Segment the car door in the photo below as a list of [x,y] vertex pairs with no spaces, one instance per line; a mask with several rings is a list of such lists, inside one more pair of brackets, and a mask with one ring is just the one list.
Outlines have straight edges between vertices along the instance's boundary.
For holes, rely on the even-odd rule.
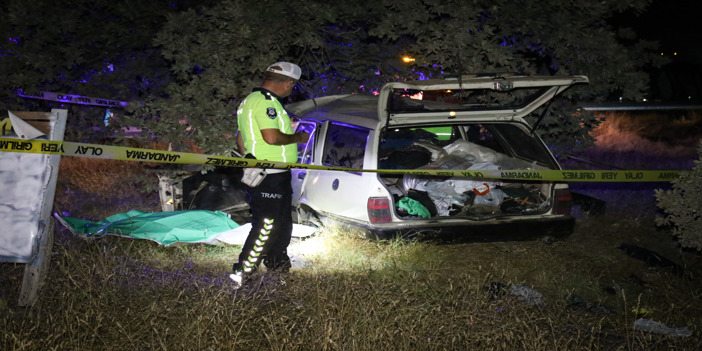
[[[307,132],[310,136],[307,143],[298,143],[298,156],[297,163],[302,164],[312,164],[314,155],[314,151],[316,143],[317,133],[316,134],[317,126],[316,122],[303,121],[299,121],[294,132]],[[297,207],[299,202],[307,175],[309,170],[297,168],[294,168],[290,170],[292,178],[291,183],[293,192],[292,203],[293,207]]]
[[[357,219],[363,219],[367,218],[366,201],[369,187],[374,187],[374,183],[368,179],[373,178],[378,180],[374,173],[368,173],[365,177],[363,172],[327,170],[309,170],[304,183],[300,201],[315,211],[335,216]],[[366,156],[366,150],[370,133],[369,129],[348,124],[326,121],[318,130],[318,135],[316,139],[314,164],[324,166],[363,169]]]

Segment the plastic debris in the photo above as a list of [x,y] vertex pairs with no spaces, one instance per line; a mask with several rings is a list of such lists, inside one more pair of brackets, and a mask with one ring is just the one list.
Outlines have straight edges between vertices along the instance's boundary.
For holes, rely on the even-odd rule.
[[643,261],[650,266],[655,266],[663,268],[670,268],[675,274],[682,274],[684,270],[682,267],[670,260],[651,250],[634,245],[623,243],[618,246],[618,248],[625,252],[629,256]]
[[489,286],[485,286],[483,289],[487,291],[489,295],[489,300],[492,301],[501,298],[506,295],[508,287],[510,287],[506,284],[501,282],[495,281],[497,282],[491,282]]
[[652,314],[655,310],[655,308],[643,307],[633,307],[632,309],[632,313],[634,313],[637,317],[642,316],[647,316]]
[[497,281],[491,282],[489,286],[484,286],[483,289],[488,292],[490,301],[501,299],[504,296],[508,295],[516,297],[518,301],[525,302],[532,305],[544,305],[542,297],[544,296],[539,292],[533,289],[523,285],[518,285],[508,284]]
[[679,337],[688,337],[692,335],[692,331],[685,327],[670,327],[658,322],[642,318],[638,318],[640,319],[635,320],[633,325],[633,329],[636,330],[658,334],[662,334],[674,336]]
[[609,315],[614,313],[601,304],[588,301],[578,296],[573,294],[566,295],[566,299],[569,303],[567,308],[572,309],[576,309],[600,315]]
[[509,292],[510,296],[515,296],[520,301],[525,302],[531,305],[544,305],[543,298],[542,300],[543,295],[539,292],[533,289],[523,285],[512,285]]

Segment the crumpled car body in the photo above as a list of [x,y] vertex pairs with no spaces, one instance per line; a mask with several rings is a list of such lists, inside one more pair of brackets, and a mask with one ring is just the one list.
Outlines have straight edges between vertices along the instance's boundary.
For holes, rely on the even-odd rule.
[[[291,104],[286,107],[298,120],[296,130],[310,132],[309,142],[298,145],[298,163],[320,166],[353,168],[359,171],[342,171],[318,169],[293,169],[294,219],[303,224],[336,222],[360,228],[371,238],[385,239],[397,236],[441,237],[450,239],[471,238],[482,240],[524,239],[534,236],[569,234],[575,221],[570,215],[571,197],[567,184],[541,181],[514,181],[408,175],[401,171],[410,169],[457,170],[497,169],[504,170],[537,170],[560,169],[558,162],[525,119],[550,100],[572,85],[589,82],[585,76],[538,77],[518,76],[491,76],[389,83],[376,95],[336,95]],[[397,173],[363,172],[374,169],[397,170]]]

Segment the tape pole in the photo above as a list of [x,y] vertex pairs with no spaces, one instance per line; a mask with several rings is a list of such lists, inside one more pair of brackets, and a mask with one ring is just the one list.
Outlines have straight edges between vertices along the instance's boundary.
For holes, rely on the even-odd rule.
[[493,179],[507,181],[542,181],[565,182],[668,182],[678,178],[682,174],[691,171],[679,170],[475,170],[445,170],[423,169],[404,170],[394,169],[361,169],[325,166],[247,159],[243,158],[192,153],[137,148],[59,141],[0,138],[0,151],[57,155],[118,160],[178,164],[206,165],[230,167],[254,167],[259,168],[324,170],[358,172],[369,172],[383,174],[406,174],[420,176],[460,177],[478,179]]

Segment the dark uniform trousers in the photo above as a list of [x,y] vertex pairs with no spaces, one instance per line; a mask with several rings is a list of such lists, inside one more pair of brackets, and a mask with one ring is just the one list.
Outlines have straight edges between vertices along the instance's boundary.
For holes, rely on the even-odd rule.
[[237,262],[234,266],[234,271],[249,274],[257,269],[262,260],[268,270],[276,270],[286,272],[291,268],[291,262],[286,250],[291,240],[292,224],[291,203],[292,199],[291,172],[287,171],[280,173],[271,173],[256,187],[247,189],[252,218],[251,222],[252,226]]

